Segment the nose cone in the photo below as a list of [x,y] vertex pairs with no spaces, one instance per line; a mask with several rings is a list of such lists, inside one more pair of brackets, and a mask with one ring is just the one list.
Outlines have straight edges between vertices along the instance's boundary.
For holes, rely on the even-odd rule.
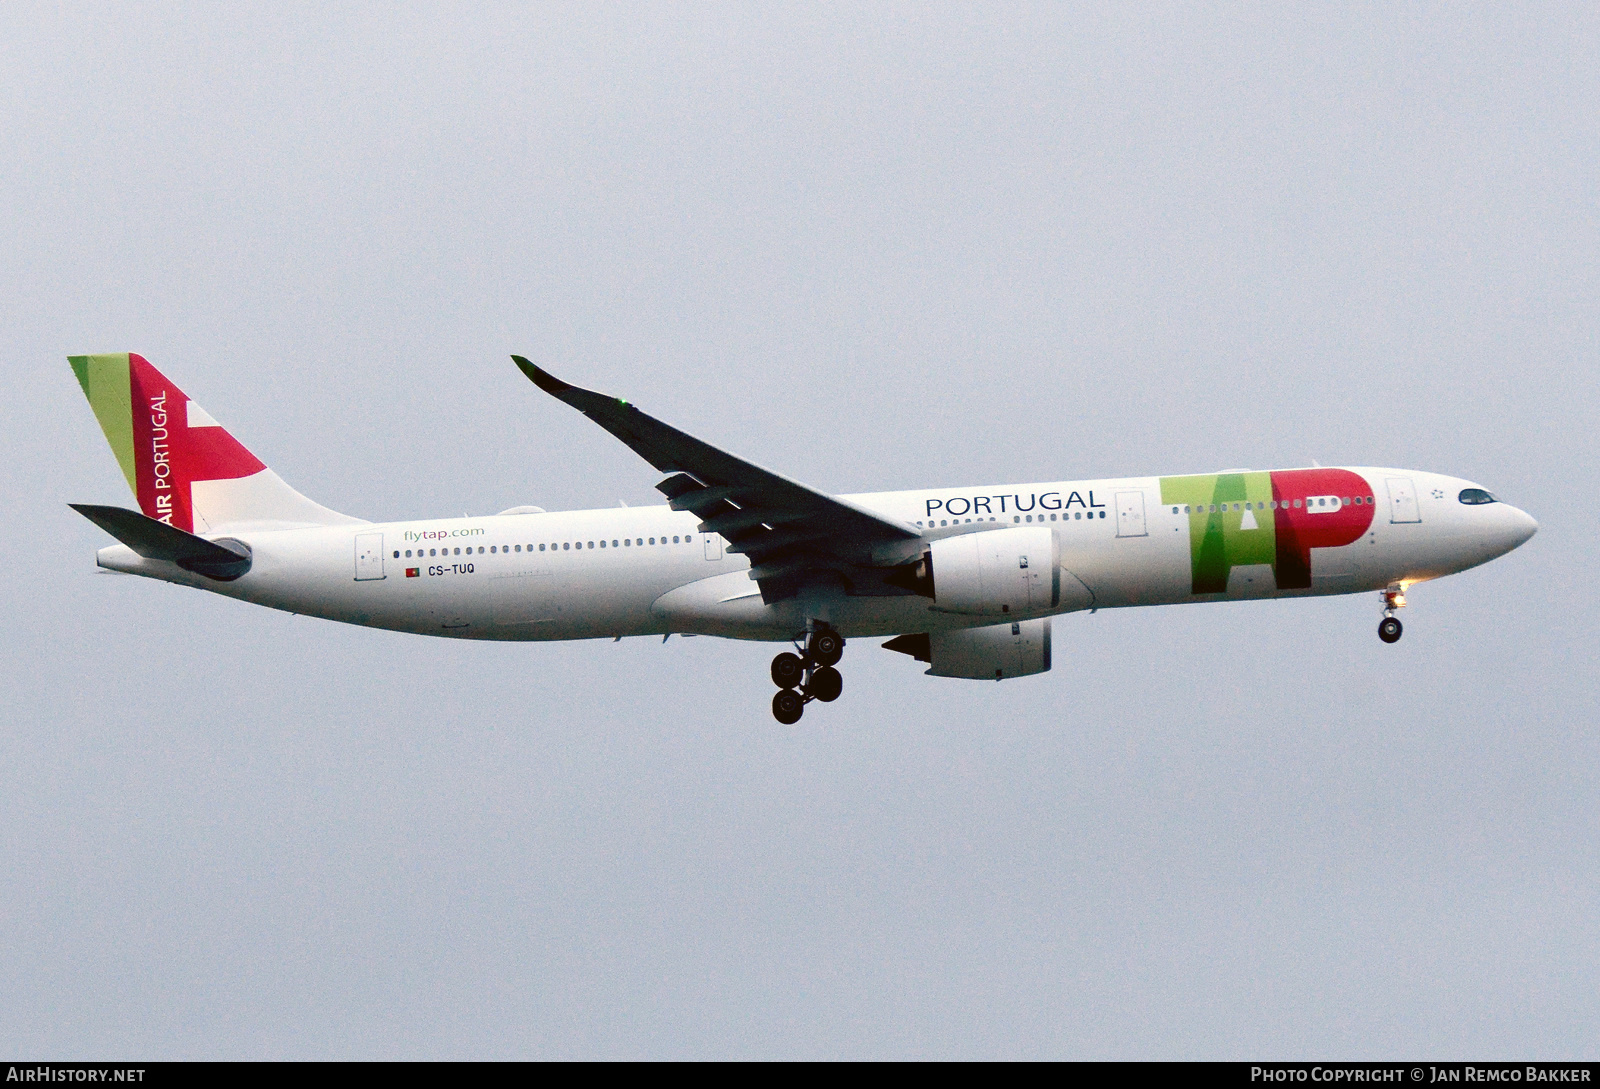
[[1516,508],[1510,508],[1509,550],[1518,547],[1533,537],[1539,528],[1537,521],[1525,512]]

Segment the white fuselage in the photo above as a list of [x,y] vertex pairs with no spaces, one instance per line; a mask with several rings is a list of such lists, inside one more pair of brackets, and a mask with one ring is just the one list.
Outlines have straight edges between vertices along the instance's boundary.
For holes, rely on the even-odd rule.
[[[825,620],[847,637],[945,631],[996,622],[940,610],[924,596],[858,597],[823,592],[766,605],[742,555],[730,552],[721,537],[700,532],[696,515],[658,506],[283,529],[234,526],[219,535],[248,543],[253,559],[249,572],[232,582],[215,581],[113,545],[98,553],[100,566],[204,589],[290,612],[399,631],[458,638],[548,640],[686,633],[788,641],[812,619]],[[1534,533],[1534,521],[1508,504],[1465,505],[1456,499],[1467,480],[1408,470],[1350,468],[1384,498],[1386,480],[1411,481],[1417,508],[1397,521],[1381,497],[1368,531],[1352,543],[1312,551],[1310,587],[1280,590],[1266,566],[1233,566],[1216,592],[1195,594],[1190,514],[1162,497],[1162,478],[1150,477],[852,495],[848,501],[920,529],[929,540],[1015,525],[1046,525],[1057,535],[1063,589],[1056,605],[1031,614],[1041,616],[1084,609],[1359,592],[1408,585],[1472,567],[1510,551]],[[1117,510],[1117,499],[1140,504],[1139,518]]]

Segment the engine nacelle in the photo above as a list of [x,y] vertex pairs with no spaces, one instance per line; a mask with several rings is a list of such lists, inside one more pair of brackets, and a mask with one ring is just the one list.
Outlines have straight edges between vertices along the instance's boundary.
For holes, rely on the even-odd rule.
[[928,563],[935,606],[943,611],[980,616],[1028,615],[1047,611],[1061,602],[1059,547],[1055,533],[1047,527],[1014,527],[959,535],[933,541],[929,549]]
[[940,633],[916,633],[899,636],[883,644],[884,648],[909,655],[930,665],[927,675],[972,679],[998,680],[1046,672],[1051,668],[1051,630],[1049,617]]
[[930,663],[929,675],[973,679],[998,680],[1047,672],[1051,667],[1051,620],[1044,618],[929,635]]

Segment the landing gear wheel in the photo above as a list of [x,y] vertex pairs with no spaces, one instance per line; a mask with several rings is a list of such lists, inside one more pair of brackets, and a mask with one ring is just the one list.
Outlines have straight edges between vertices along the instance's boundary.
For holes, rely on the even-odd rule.
[[823,702],[831,702],[839,697],[842,692],[842,677],[838,670],[830,666],[817,669],[812,675],[811,681],[807,688],[808,694]]
[[793,725],[799,721],[803,713],[804,699],[792,689],[784,688],[776,693],[772,702],[772,712],[778,722],[785,725]]
[[771,666],[771,678],[774,684],[781,689],[791,689],[796,687],[802,682],[804,675],[804,663],[800,657],[792,653],[785,652],[777,655],[773,660]]
[[843,649],[843,640],[835,631],[821,630],[814,633],[811,639],[809,649],[811,656],[819,666],[828,667],[836,665],[841,660]]
[[1391,616],[1383,619],[1379,626],[1378,633],[1380,638],[1383,642],[1392,644],[1400,639],[1403,631],[1403,626],[1397,618]]

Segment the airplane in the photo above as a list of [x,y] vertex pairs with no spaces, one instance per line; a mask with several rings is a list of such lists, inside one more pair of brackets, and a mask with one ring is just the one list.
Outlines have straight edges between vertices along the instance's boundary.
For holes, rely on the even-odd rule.
[[1330,467],[940,488],[832,496],[676,430],[620,399],[567,384],[519,355],[512,361],[538,389],[584,414],[661,472],[666,505],[552,512],[521,505],[492,516],[371,522],[332,511],[296,492],[142,356],[124,353],[68,357],[140,508],[69,504],[120,543],[98,550],[97,565],[308,616],[414,634],[469,639],[544,641],[682,634],[792,643],[771,662],[774,718],[792,726],[812,701],[831,702],[842,694],[841,659],[847,640],[888,637],[882,646],[924,663],[935,677],[1003,680],[1049,671],[1053,616],[1112,608],[1378,592],[1383,642],[1401,638],[1400,610],[1411,586],[1486,563],[1522,545],[1538,530],[1536,520],[1469,480],[1411,469]]

